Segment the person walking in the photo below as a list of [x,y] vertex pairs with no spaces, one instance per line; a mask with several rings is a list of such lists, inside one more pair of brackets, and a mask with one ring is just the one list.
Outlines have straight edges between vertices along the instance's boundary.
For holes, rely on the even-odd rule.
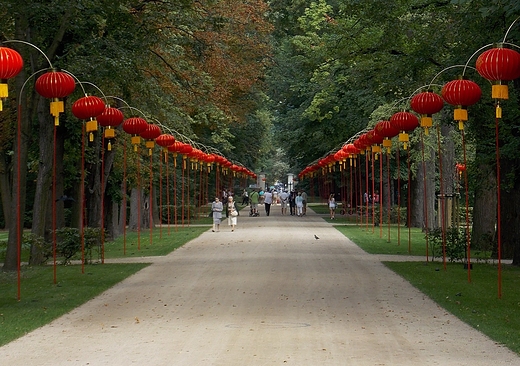
[[222,203],[218,197],[217,196],[211,206],[213,221],[213,227],[212,232],[216,232],[215,231],[219,232],[220,230],[220,226],[222,215],[223,208],[223,204]]
[[293,216],[296,214],[296,205],[295,198],[296,200],[296,195],[295,191],[291,191],[289,197],[290,215]]
[[334,194],[330,194],[329,198],[328,203],[330,214],[330,219],[335,219],[335,215],[336,203],[335,199]]
[[228,220],[228,225],[231,226],[232,230],[230,231],[234,232],[235,227],[237,224],[237,218],[239,214],[239,212],[236,203],[233,198],[233,196],[228,196],[228,198],[226,206],[226,216]]
[[295,198],[295,202],[296,206],[297,216],[299,217],[303,216],[303,199],[300,191],[298,194]]
[[244,188],[242,195],[242,205],[246,205],[246,207],[249,203],[249,196],[247,190]]
[[303,206],[302,207],[302,215],[306,215],[307,202],[308,198],[307,194],[303,189],[301,192],[302,202]]
[[266,217],[270,215],[270,208],[273,201],[273,195],[271,191],[271,190],[268,189],[264,194],[264,204],[266,213]]
[[250,195],[251,211],[252,209],[252,216],[258,216],[258,211],[259,197],[259,193],[255,190],[252,191]]
[[287,213],[287,208],[289,196],[288,192],[285,190],[280,194],[280,198],[281,210],[282,215],[286,215]]

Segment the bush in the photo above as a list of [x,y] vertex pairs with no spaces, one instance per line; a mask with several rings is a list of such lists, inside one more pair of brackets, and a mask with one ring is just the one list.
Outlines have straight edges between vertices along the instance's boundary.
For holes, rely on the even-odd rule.
[[[453,227],[446,230],[445,236],[446,244],[446,256],[450,262],[462,261],[466,256],[466,249],[467,247],[465,231],[456,227]],[[442,229],[438,228],[429,231],[427,238],[431,254],[433,260],[436,257],[442,257],[443,254],[442,249],[443,242]]]
[[[56,257],[60,259],[60,264],[65,265],[70,264],[71,260],[76,259],[81,259],[81,235],[80,230],[76,228],[65,227],[56,230]],[[101,229],[97,228],[85,227],[83,234],[85,258],[85,264],[92,263],[93,253],[96,250],[99,258],[100,255],[101,239]],[[53,250],[52,243],[46,241],[42,238],[38,237],[33,234],[28,234],[27,240],[33,245],[38,246],[42,251],[45,262],[49,261],[53,256]]]

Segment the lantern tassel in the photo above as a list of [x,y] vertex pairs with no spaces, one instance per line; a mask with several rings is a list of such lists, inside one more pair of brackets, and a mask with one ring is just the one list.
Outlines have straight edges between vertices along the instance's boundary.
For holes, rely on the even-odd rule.
[[502,109],[499,103],[500,102],[497,102],[496,109],[496,118],[501,119],[502,117]]

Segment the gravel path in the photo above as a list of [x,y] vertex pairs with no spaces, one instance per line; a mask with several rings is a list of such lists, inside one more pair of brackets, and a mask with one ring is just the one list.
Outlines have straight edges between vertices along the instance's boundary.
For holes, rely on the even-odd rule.
[[250,218],[244,210],[234,233],[224,224],[220,233],[208,232],[167,256],[152,259],[153,264],[89,302],[51,323],[1,348],[0,359],[4,365],[219,365],[225,366],[278,365],[483,365],[520,365],[520,357],[455,318],[384,266],[378,256],[368,255],[319,217],[311,214],[302,218],[279,215],[280,208],[274,205],[271,217]]

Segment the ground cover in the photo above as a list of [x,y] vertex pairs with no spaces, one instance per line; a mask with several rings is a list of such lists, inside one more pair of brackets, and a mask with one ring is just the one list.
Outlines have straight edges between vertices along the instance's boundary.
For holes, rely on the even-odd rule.
[[[499,298],[498,268],[496,263],[474,262],[470,274],[461,262],[447,263],[446,270],[437,257],[437,261],[414,261],[384,262],[388,267],[401,276],[441,306],[471,326],[481,331],[495,341],[506,346],[515,352],[520,354],[520,303],[520,268],[502,264],[501,298]],[[381,239],[377,227],[374,234],[370,227],[368,232],[364,226],[350,225],[336,225],[335,228],[341,232],[369,254],[403,254],[408,255],[408,228],[400,246],[396,241],[397,227],[391,227],[391,240],[389,244],[385,233]],[[421,230],[412,228],[411,233],[412,242],[410,255],[425,255],[425,243],[424,234]]]
[[496,342],[503,344],[520,355],[520,293],[518,289],[520,285],[520,268],[509,265],[502,265],[502,297],[498,298],[498,271],[496,265],[481,263],[473,266],[470,276],[471,282],[468,282],[468,273],[460,263],[448,263],[446,271],[439,263],[409,262],[385,262],[385,265],[403,277],[413,285],[432,299],[441,306],[468,324],[484,333]]
[[132,257],[159,256],[166,255],[198,236],[209,229],[209,225],[197,226],[190,224],[190,226],[180,227],[165,227],[153,229],[151,238],[149,230],[141,230],[139,233],[135,231],[128,231],[126,235],[126,246],[124,236],[119,237],[113,241],[106,242],[104,247],[105,259]]
[[358,225],[335,225],[335,228],[357,244],[365,251],[371,254],[415,255],[422,256],[426,256],[426,246],[425,235],[421,229],[415,228],[410,229],[402,227],[400,229],[395,225],[391,225],[389,235],[387,226],[381,227],[376,227],[362,223]]
[[[85,273],[81,273],[81,268],[79,264],[64,266],[57,266],[57,284],[53,280],[53,266],[22,266],[21,287],[21,300],[17,301],[17,273],[0,272],[0,341],[0,346],[5,344],[37,328],[46,324],[77,307],[148,265],[147,263],[138,263],[128,264],[119,263],[115,264],[91,264],[85,266]],[[126,239],[122,236],[113,241],[106,241],[104,247],[105,259],[114,259],[132,257],[162,256],[171,252],[198,236],[209,228],[203,220],[190,222],[190,226],[154,228],[150,241],[150,230],[144,230],[138,233],[134,231],[127,232]],[[99,258],[97,254],[92,258],[92,263],[99,263]]]
[[57,271],[57,283],[53,284],[53,266],[23,267],[21,283],[21,300],[17,301],[17,273],[0,272],[0,346],[5,344],[37,328],[46,324],[77,307],[148,265],[144,263],[135,264],[111,264],[87,266],[83,275],[80,266],[58,266]]

